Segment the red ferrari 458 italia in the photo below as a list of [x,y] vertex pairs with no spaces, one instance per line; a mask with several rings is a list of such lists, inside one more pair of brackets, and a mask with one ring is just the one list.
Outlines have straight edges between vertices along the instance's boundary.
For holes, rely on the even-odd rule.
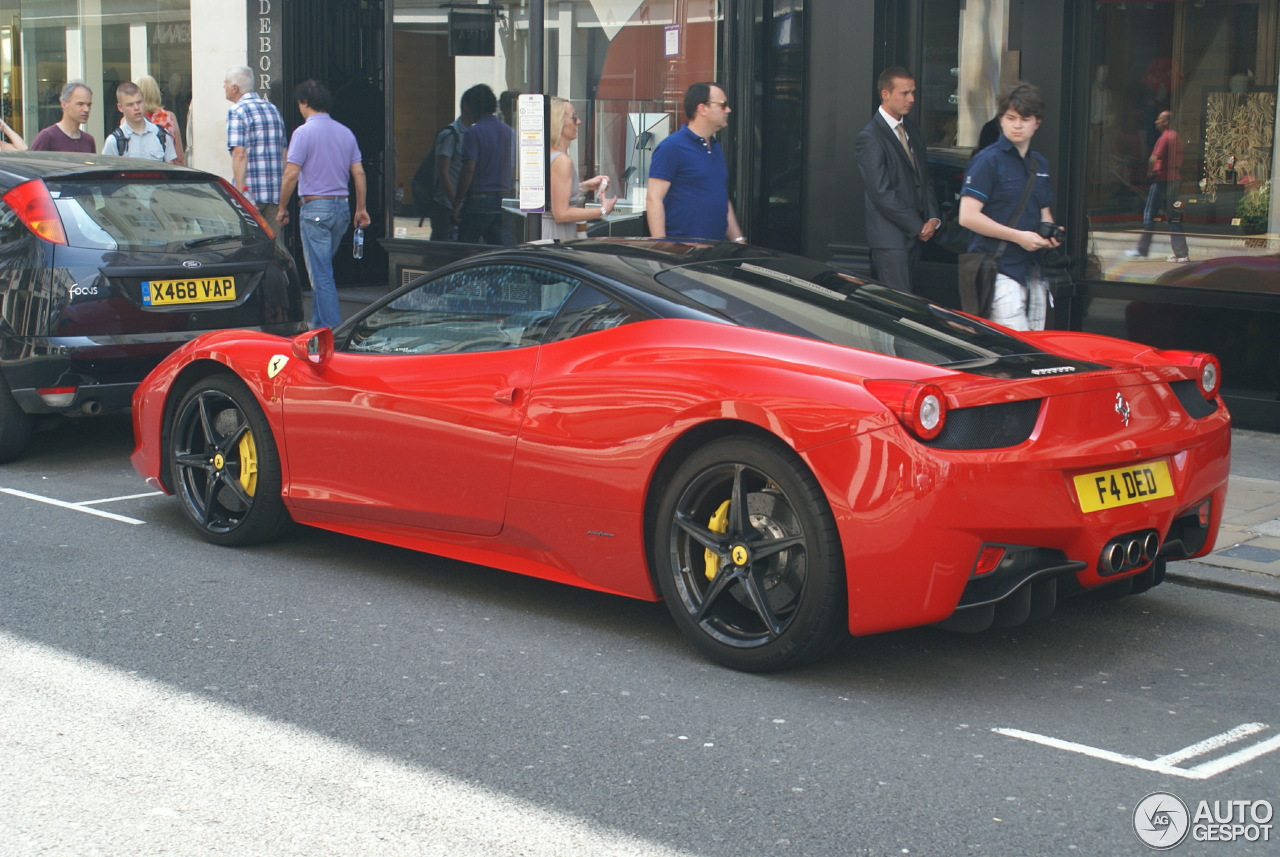
[[1221,519],[1229,470],[1230,418],[1218,394],[1220,368],[1209,354],[1168,351],[1080,332],[1016,333],[800,258],[744,245],[693,245],[653,241],[590,240],[513,248],[468,258],[400,288],[341,325],[288,338],[257,331],[211,332],[176,351],[147,378],[134,397],[135,467],[150,484],[175,495],[201,536],[224,546],[264,542],[294,522],[612,593],[666,602],[678,626],[704,654],[735,669],[765,671],[812,661],[853,636],[933,623],[971,631],[1046,616],[1060,597],[1105,587],[1116,593],[1144,591],[1162,580],[1166,562],[1210,551]]

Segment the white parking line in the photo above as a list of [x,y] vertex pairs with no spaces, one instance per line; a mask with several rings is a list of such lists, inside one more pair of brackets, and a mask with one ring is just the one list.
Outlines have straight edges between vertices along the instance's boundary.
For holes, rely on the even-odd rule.
[[145,521],[92,508],[91,505],[100,503],[113,502],[120,500],[154,496],[162,492],[149,492],[141,494],[74,503],[70,503],[10,488],[0,488],[0,492],[30,500],[77,511],[133,525],[142,525]]
[[1233,729],[1153,760],[1149,760],[1016,729],[992,728],[996,733],[1083,755],[1156,773],[1196,780],[1205,780],[1280,748],[1280,734],[1220,758],[1189,768],[1178,767],[1176,763],[1213,751],[1269,728],[1265,723],[1246,723]]

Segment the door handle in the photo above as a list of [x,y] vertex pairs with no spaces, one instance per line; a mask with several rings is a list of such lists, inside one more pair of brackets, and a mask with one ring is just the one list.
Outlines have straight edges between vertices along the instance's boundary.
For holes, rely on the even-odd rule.
[[496,402],[506,405],[513,405],[518,393],[518,389],[514,387],[510,387],[496,391],[493,397]]

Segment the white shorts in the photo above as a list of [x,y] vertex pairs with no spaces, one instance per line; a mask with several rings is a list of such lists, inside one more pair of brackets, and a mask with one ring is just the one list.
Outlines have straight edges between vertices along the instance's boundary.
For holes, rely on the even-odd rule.
[[1003,274],[997,274],[989,316],[991,321],[1016,330],[1044,330],[1048,300],[1046,286],[1040,278],[1034,276],[1026,286]]

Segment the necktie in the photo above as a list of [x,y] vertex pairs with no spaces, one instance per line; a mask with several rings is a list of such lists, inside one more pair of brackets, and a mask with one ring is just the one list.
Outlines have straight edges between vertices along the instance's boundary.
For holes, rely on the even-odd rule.
[[904,125],[900,122],[895,129],[910,162],[915,165],[914,159],[905,130]]

